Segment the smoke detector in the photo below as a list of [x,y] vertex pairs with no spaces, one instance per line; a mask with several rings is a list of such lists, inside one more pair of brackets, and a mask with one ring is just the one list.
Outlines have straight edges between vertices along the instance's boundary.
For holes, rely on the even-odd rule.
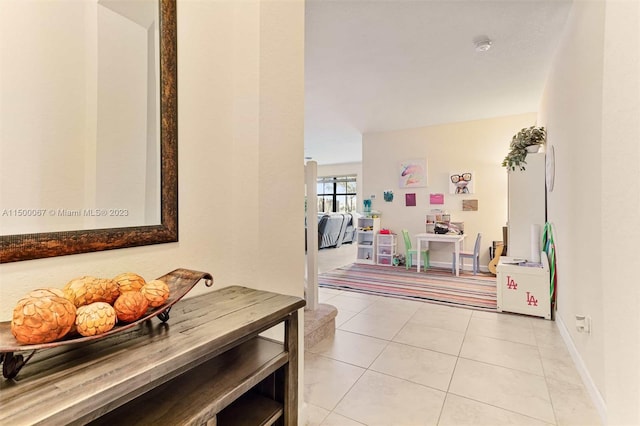
[[492,42],[489,38],[485,36],[481,36],[474,39],[475,50],[478,52],[485,52],[489,50],[491,48]]

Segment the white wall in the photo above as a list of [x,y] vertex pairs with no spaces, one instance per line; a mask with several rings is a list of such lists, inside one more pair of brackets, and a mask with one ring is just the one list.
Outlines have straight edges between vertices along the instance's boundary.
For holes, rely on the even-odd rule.
[[[636,244],[639,238],[640,192],[637,185],[629,185],[640,172],[640,65],[640,7],[638,2],[620,1],[600,2],[575,2],[547,82],[539,116],[540,124],[548,127],[548,143],[555,145],[556,161],[555,189],[548,194],[548,220],[553,223],[556,238],[558,270],[558,322],[568,331],[569,347],[572,348],[596,403],[609,425],[640,424],[640,332],[640,288],[634,272],[638,265]],[[591,334],[578,333],[573,325],[578,314],[591,316],[594,326]]]
[[[304,7],[303,1],[272,2],[268,1],[241,2],[190,1],[178,0],[179,178],[179,243],[174,243],[5,264],[0,265],[0,320],[9,321],[14,304],[28,291],[43,286],[63,286],[69,279],[86,274],[109,277],[128,269],[152,279],[179,267],[208,271],[215,277],[214,289],[236,284],[261,289],[302,296],[304,283],[304,238],[303,101]],[[211,291],[199,284],[190,295]]]
[[[407,229],[411,235],[425,231],[425,215],[433,208],[445,208],[451,215],[452,221],[464,221],[465,234],[469,235],[465,243],[465,249],[472,250],[478,232],[483,234],[481,265],[486,266],[490,260],[488,249],[494,240],[502,241],[502,228],[507,222],[507,171],[500,165],[507,152],[512,136],[521,129],[535,124],[536,117],[535,113],[529,113],[505,117],[447,124],[404,130],[365,134],[363,138],[363,193],[365,198],[376,195],[371,208],[381,212],[381,226],[399,234],[402,229]],[[426,158],[428,163],[428,187],[407,189],[399,187],[399,164],[402,160]],[[462,195],[449,194],[449,172],[461,172],[472,171],[475,184],[475,193]],[[430,244],[430,260],[439,266],[451,265],[452,249],[450,244],[434,244]],[[462,211],[462,199],[478,199],[478,211]],[[445,205],[429,205],[429,193],[444,193]],[[405,207],[405,193],[416,193],[416,207]],[[394,199],[391,203],[383,201],[383,193],[386,189],[394,191]],[[404,254],[404,244],[397,249]]]

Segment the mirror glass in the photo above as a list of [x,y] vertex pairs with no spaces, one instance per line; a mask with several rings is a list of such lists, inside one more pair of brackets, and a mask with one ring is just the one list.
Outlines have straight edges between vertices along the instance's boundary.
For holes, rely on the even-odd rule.
[[3,0],[0,4],[0,110],[3,118],[0,127],[0,230],[2,242],[2,262],[172,241],[177,241],[176,159],[177,145],[175,0],[51,0],[43,1]]

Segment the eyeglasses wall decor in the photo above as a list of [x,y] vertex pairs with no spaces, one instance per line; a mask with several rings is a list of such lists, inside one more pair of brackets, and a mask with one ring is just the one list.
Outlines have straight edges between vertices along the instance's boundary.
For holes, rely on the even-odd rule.
[[464,171],[462,172],[450,172],[449,177],[449,190],[450,194],[474,194],[474,183],[475,173],[471,171]]

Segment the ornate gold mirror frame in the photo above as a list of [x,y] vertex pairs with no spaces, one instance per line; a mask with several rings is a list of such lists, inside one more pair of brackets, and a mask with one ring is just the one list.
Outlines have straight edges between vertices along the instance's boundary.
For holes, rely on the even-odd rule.
[[160,140],[161,154],[161,221],[159,225],[72,231],[39,233],[0,236],[0,263],[4,263],[90,252],[172,242],[178,241],[178,198],[177,101],[177,45],[176,0],[159,0],[160,8],[160,94],[161,136]]

